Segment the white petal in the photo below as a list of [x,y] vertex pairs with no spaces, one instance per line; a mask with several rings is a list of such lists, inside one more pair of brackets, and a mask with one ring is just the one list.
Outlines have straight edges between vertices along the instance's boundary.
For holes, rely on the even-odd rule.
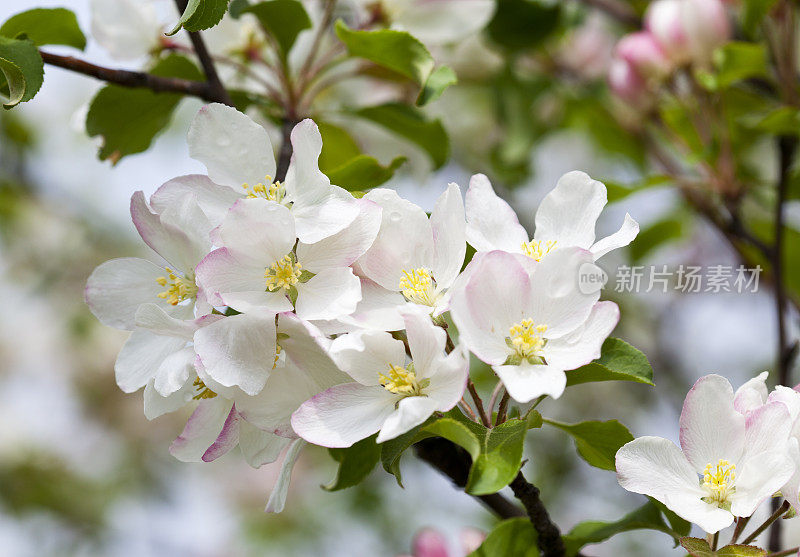
[[133,331],[118,355],[115,365],[115,374],[117,383],[121,390],[127,393],[134,392],[148,383],[150,379],[154,377],[163,360],[186,345],[186,341],[177,337],[157,335],[143,329],[138,329]]
[[130,330],[135,326],[135,312],[142,303],[151,302],[157,303],[165,307],[169,304],[157,296],[165,289],[156,282],[157,278],[164,276],[164,269],[146,260],[137,258],[121,258],[107,261],[96,268],[87,281],[84,294],[86,302],[92,312],[102,323],[115,328]]
[[240,314],[222,319],[197,331],[194,338],[195,349],[201,360],[207,374],[220,384],[227,387],[237,386],[246,393],[252,396],[260,392],[264,386],[271,371],[276,353],[277,332],[273,315]]
[[788,408],[780,402],[773,401],[750,412],[746,417],[745,447],[742,459],[747,460],[760,453],[772,450],[778,447],[784,447],[788,441],[793,423]]
[[152,49],[158,46],[158,40],[161,30],[158,16],[153,4],[132,0],[91,0],[91,36],[116,60],[133,60],[148,55]]
[[304,199],[295,203],[292,208],[292,213],[295,219],[298,240],[308,243],[317,242],[344,229],[356,218],[359,212],[359,208],[354,197],[348,191],[336,186],[331,186],[328,193],[322,198],[317,200]]
[[194,393],[194,388],[189,381],[182,388],[168,396],[162,396],[155,388],[153,379],[145,386],[143,398],[145,416],[148,420],[152,420],[164,414],[174,412],[192,400]]
[[136,312],[135,323],[137,328],[146,329],[152,333],[159,335],[177,337],[189,342],[198,326],[194,321],[190,320],[178,319],[170,315],[158,305],[154,303],[147,303],[139,306]]
[[286,356],[287,365],[292,364],[305,374],[317,387],[315,394],[334,385],[351,381],[350,377],[338,368],[329,354],[330,341],[324,337],[320,331],[307,322],[300,319],[292,313],[284,313],[279,316],[278,331],[287,337],[280,340],[280,345]]
[[333,319],[353,313],[361,298],[360,281],[349,268],[335,268],[323,270],[305,283],[298,283],[296,287],[298,294],[295,306],[298,317],[306,320],[323,319]]
[[745,418],[733,408],[733,390],[728,380],[721,376],[712,374],[700,378],[689,392],[684,403],[680,419],[680,442],[684,453],[696,470],[700,474],[708,463],[716,464],[720,458],[738,463],[743,451],[745,440]]
[[243,193],[230,187],[216,184],[204,175],[195,174],[177,177],[165,183],[154,192],[150,199],[150,203],[154,210],[161,213],[185,196],[195,196],[197,204],[206,216],[213,227],[219,226],[229,210],[237,200],[243,197]]
[[291,302],[282,290],[275,292],[261,292],[255,291],[226,293],[221,295],[222,305],[227,305],[242,313],[248,312],[269,313],[275,313],[287,311],[291,311],[292,307]]
[[452,0],[403,2],[387,2],[390,12],[392,4],[398,4],[407,9],[399,9],[392,19],[394,28],[405,30],[426,44],[437,45],[457,42],[479,32],[490,20],[495,10],[496,5],[493,0]]
[[167,397],[181,390],[186,384],[190,376],[194,374],[194,364],[196,356],[193,347],[186,347],[167,356],[158,368],[155,375],[153,385],[157,392],[162,396]]
[[339,232],[312,244],[299,243],[297,247],[297,256],[304,269],[314,273],[318,273],[324,270],[350,266],[369,249],[377,236],[381,221],[381,208],[375,203],[362,199],[357,201],[360,210],[358,215],[351,224]]
[[266,293],[265,267],[254,262],[247,258],[243,259],[235,255],[225,248],[220,248],[209,253],[200,263],[197,267],[196,274],[197,283],[203,290],[209,301],[213,305],[227,305],[223,301],[221,295],[236,292],[245,292]]
[[388,372],[390,364],[404,368],[406,356],[403,342],[392,337],[389,333],[378,331],[359,331],[339,336],[333,340],[330,349],[330,355],[339,368],[361,384],[369,386],[375,386],[380,385],[378,374]]
[[777,385],[771,394],[770,393],[766,400],[767,403],[778,402],[783,404],[787,409],[790,415],[791,419],[795,424],[792,435],[796,436],[800,436],[800,410],[800,392],[794,389],[781,385]]
[[795,471],[791,478],[787,481],[781,489],[784,496],[790,503],[796,511],[800,511],[800,445],[797,438],[791,438],[789,444],[789,455],[795,467]]
[[777,449],[754,455],[743,462],[736,468],[736,490],[731,496],[731,511],[734,515],[746,517],[752,515],[760,504],[783,486],[793,475],[795,471],[795,466],[784,445]]
[[297,439],[290,444],[282,463],[278,479],[270,495],[265,511],[269,513],[280,513],[284,508],[290,482],[292,471],[301,450],[306,444],[302,439]]
[[438,199],[431,214],[430,221],[432,229],[434,250],[433,265],[433,274],[438,286],[447,288],[452,284],[459,273],[464,263],[466,247],[464,205],[458,185],[451,183],[448,188]]
[[476,174],[471,178],[465,201],[466,219],[466,240],[478,251],[489,251],[498,249],[509,252],[520,252],[522,244],[528,241],[528,234],[520,224],[517,215],[506,202],[496,195],[487,177],[482,174]]
[[604,301],[595,304],[587,320],[575,330],[561,337],[552,339],[547,342],[544,351],[545,359],[549,364],[565,370],[573,370],[600,357],[602,345],[616,326],[619,320],[619,308],[614,302]]
[[340,317],[338,321],[328,322],[324,325],[328,330],[338,333],[361,329],[368,329],[384,331],[393,331],[402,329],[405,325],[399,310],[408,304],[405,299],[399,292],[388,290],[367,278],[360,278],[362,298],[353,313],[347,316]]
[[433,324],[429,315],[422,311],[411,309],[404,313],[404,319],[410,351],[418,378],[429,378],[435,369],[436,364],[440,363],[444,358],[444,353],[447,335],[443,329]]
[[560,397],[566,386],[566,376],[563,370],[549,365],[534,365],[524,362],[519,365],[497,365],[492,368],[503,383],[510,396],[516,401],[524,403],[543,395],[548,395],[556,399]]
[[590,249],[596,260],[613,250],[626,246],[632,242],[638,234],[640,229],[638,223],[630,215],[626,213],[624,221],[620,229],[616,232],[596,242]]
[[542,201],[537,211],[535,219],[536,228],[534,238],[543,242],[556,241],[558,249],[575,246],[587,249],[594,243],[596,222],[607,201],[606,187],[581,171],[572,171],[562,176],[558,181],[556,186]]
[[288,208],[277,203],[259,198],[238,200],[228,213],[219,230],[219,235],[224,247],[239,259],[268,266],[286,256],[293,248],[296,240],[294,221]]
[[238,438],[239,419],[234,406],[232,402],[218,396],[213,398],[201,401],[189,419],[183,431],[170,445],[170,453],[176,458],[184,462],[210,462],[225,453],[236,445]]
[[740,413],[745,414],[761,406],[767,401],[768,393],[766,382],[770,373],[766,371],[761,373],[756,377],[749,380],[737,389],[734,396],[734,406]]
[[397,408],[385,421],[376,440],[379,443],[395,438],[422,423],[437,409],[437,401],[425,396],[404,397],[398,404]]
[[245,183],[252,185],[265,182],[266,175],[274,178],[276,169],[273,149],[266,130],[235,109],[218,103],[212,103],[201,108],[192,122],[188,134],[189,155],[205,165],[210,179],[217,184],[239,188]]
[[463,396],[469,372],[469,361],[467,352],[459,346],[438,363],[435,370],[429,378],[430,383],[425,389],[425,394],[430,398],[436,401],[436,411],[447,411],[456,405]]
[[242,420],[239,424],[239,446],[246,461],[249,465],[258,469],[261,465],[274,462],[279,457],[280,453],[291,441],[291,440],[263,431],[252,425],[246,421]]
[[335,386],[305,402],[293,415],[291,423],[294,431],[308,442],[325,447],[347,447],[377,432],[394,409],[400,397],[379,386],[366,386],[359,383],[349,383]]
[[705,531],[712,534],[717,532],[729,526],[733,523],[734,515],[727,511],[715,505],[704,502],[698,495],[694,494],[689,495],[685,494],[667,494],[664,503],[667,507],[686,520],[698,525]]

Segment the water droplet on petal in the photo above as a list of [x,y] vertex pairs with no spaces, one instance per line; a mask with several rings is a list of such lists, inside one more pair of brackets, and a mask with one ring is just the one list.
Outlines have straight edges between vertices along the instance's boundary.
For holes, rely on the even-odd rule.
[[390,222],[397,223],[401,221],[402,220],[402,216],[398,211],[394,211],[390,214],[389,218]]

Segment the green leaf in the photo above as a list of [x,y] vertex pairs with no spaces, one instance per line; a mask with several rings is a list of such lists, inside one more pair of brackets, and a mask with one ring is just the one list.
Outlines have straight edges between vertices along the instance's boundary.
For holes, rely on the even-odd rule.
[[457,83],[457,77],[455,72],[447,66],[440,66],[429,75],[416,101],[416,106],[422,106],[440,97],[446,88]]
[[399,167],[407,161],[406,157],[400,156],[392,160],[388,166],[381,165],[375,158],[365,154],[360,154],[353,158],[343,165],[324,173],[330,178],[332,183],[350,191],[365,191],[376,187],[388,181]]
[[684,223],[681,218],[673,217],[668,217],[642,229],[638,235],[635,241],[630,244],[629,251],[634,262],[639,262],[648,254],[657,248],[668,242],[680,239],[684,234]]
[[542,415],[536,410],[531,410],[526,416],[526,425],[527,429],[536,429],[541,428],[544,422]]
[[420,147],[431,157],[435,170],[444,165],[449,155],[449,140],[446,132],[440,120],[429,120],[418,109],[399,103],[391,103],[377,106],[363,108],[356,111],[356,115],[369,120],[414,143]]
[[466,449],[470,454],[473,461],[465,489],[470,495],[483,495],[495,493],[510,483],[518,472],[521,464],[525,434],[527,430],[527,423],[519,419],[512,419],[491,429],[466,419],[457,412],[451,412],[446,416],[441,418],[424,427],[421,431],[441,436]]
[[624,199],[630,195],[650,188],[667,184],[671,181],[671,177],[660,175],[649,176],[646,180],[637,183],[629,184],[623,184],[616,182],[603,180],[607,190],[607,197],[608,203],[613,203]]
[[86,39],[78,24],[75,14],[70,10],[63,8],[55,8],[49,9],[39,8],[26,11],[13,16],[0,26],[0,35],[11,38],[15,38],[23,34],[37,46],[58,44],[70,46],[82,50],[86,47]]
[[382,447],[375,442],[377,433],[354,444],[348,448],[333,448],[328,450],[333,459],[339,463],[336,476],[331,483],[322,487],[329,491],[336,491],[354,486],[360,483],[368,476],[379,460]]
[[777,0],[744,0],[742,3],[742,25],[751,35],[755,31],[761,22],[777,2]]
[[752,77],[768,77],[768,58],[765,46],[761,44],[741,42],[729,42],[714,52],[713,61],[717,71],[716,80],[718,86],[722,88],[728,87],[735,82]]
[[319,167],[322,172],[325,173],[346,163],[353,158],[363,153],[355,140],[345,129],[327,122],[319,121],[318,126],[322,140],[322,150],[319,159]]
[[346,46],[350,55],[366,59],[406,77],[421,86],[425,84],[434,69],[435,63],[433,58],[427,49],[422,43],[407,32],[386,29],[374,31],[353,31],[339,19],[336,23],[335,29],[337,36]]
[[622,340],[610,336],[603,344],[600,358],[578,369],[567,372],[567,386],[590,382],[611,381],[629,381],[653,385],[653,370],[646,356],[639,350]]
[[691,556],[696,557],[763,557],[767,555],[766,551],[758,547],[747,545],[728,545],[715,551],[711,549],[707,541],[699,538],[685,537],[680,539],[681,546],[688,551]]
[[797,135],[800,131],[800,111],[794,107],[784,106],[776,109],[763,116],[753,127],[758,130],[777,135]]
[[422,440],[433,436],[434,434],[422,431],[423,428],[434,421],[439,418],[432,417],[424,423],[401,435],[393,439],[386,441],[381,444],[381,462],[384,470],[394,475],[399,486],[403,487],[402,481],[402,477],[399,465],[402,454],[409,448],[416,443]]
[[504,0],[497,3],[497,10],[487,27],[488,35],[495,43],[513,51],[535,48],[539,46],[557,30],[560,20],[561,11],[559,2],[545,2],[537,0]]
[[615,455],[622,446],[635,439],[629,430],[617,420],[601,421],[587,421],[574,424],[568,424],[545,419],[544,422],[565,431],[573,437],[578,452],[583,459],[592,466],[606,470],[615,471]]
[[676,532],[665,522],[660,509],[652,500],[616,521],[611,522],[601,521],[587,521],[578,524],[563,538],[567,549],[567,555],[575,555],[584,545],[602,542],[617,534],[640,529],[648,529],[660,531],[676,537]]
[[232,18],[237,19],[241,16],[245,9],[250,6],[249,0],[231,0],[228,8],[228,12]]
[[211,28],[219,23],[227,10],[228,0],[189,0],[186,9],[173,29],[166,35],[173,35],[183,28],[189,31],[198,31]]
[[501,522],[492,530],[480,546],[467,557],[538,557],[540,554],[537,547],[538,536],[533,526],[528,518],[512,518]]
[[32,99],[41,87],[44,76],[43,62],[37,48],[30,39],[13,39],[0,36],[0,69],[5,79],[8,90],[9,101],[3,104],[4,108],[10,108],[20,103]]
[[[124,156],[145,151],[159,132],[168,125],[173,111],[183,96],[176,93],[158,93],[145,89],[131,89],[109,84],[100,90],[91,102],[86,121],[87,132],[92,137],[99,135],[103,137],[103,143],[98,155],[101,160],[111,159],[114,164]],[[188,79],[202,79],[202,75],[196,66],[186,58],[173,54],[157,62],[150,72],[155,75]]]
[[282,58],[286,58],[298,36],[303,30],[311,28],[312,23],[302,3],[296,0],[272,0],[258,3],[240,10],[243,13],[251,13],[255,15],[266,32],[274,38],[280,47]]

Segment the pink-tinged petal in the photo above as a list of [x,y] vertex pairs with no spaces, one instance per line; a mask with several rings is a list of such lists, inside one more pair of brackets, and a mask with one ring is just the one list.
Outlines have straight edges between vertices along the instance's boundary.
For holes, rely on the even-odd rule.
[[614,250],[628,245],[635,239],[639,232],[639,224],[630,215],[626,213],[624,221],[620,229],[616,232],[598,241],[590,248],[595,260]]
[[[677,498],[689,496],[699,501],[705,494],[699,486],[698,477],[692,466],[678,447],[669,440],[657,437],[644,436],[627,443],[616,454],[616,464],[617,478],[621,486],[629,491],[650,496],[665,504],[671,496]],[[680,513],[679,509],[670,507],[674,511]]]
[[154,381],[152,378],[149,383],[145,386],[143,398],[145,416],[148,420],[152,420],[162,415],[176,411],[191,401],[195,393],[195,389],[189,381],[180,389],[166,397],[159,394],[154,385]]
[[291,440],[263,431],[246,421],[242,420],[239,423],[239,445],[243,455],[247,463],[254,468],[258,468],[264,464],[275,462],[284,448],[291,442]]
[[205,165],[210,179],[217,184],[239,188],[246,182],[252,186],[258,183],[265,183],[266,175],[274,178],[276,168],[273,149],[268,135],[265,129],[235,109],[218,103],[212,103],[201,108],[190,125],[188,136],[189,153],[191,157]]
[[193,375],[195,370],[194,365],[196,355],[192,347],[186,347],[167,356],[158,368],[155,375],[153,386],[160,395],[166,397],[181,390],[186,384],[190,376]]
[[768,395],[768,389],[766,383],[770,372],[765,371],[761,373],[756,377],[749,380],[736,390],[734,397],[734,406],[737,411],[744,415],[766,403]]
[[468,555],[474,551],[476,551],[486,538],[487,534],[483,531],[476,528],[463,528],[459,535],[462,549],[465,555]]
[[645,31],[639,31],[623,36],[616,45],[614,55],[628,62],[639,75],[647,79],[660,79],[664,77],[672,70],[671,63],[652,34]]
[[318,273],[325,270],[350,266],[369,249],[376,237],[381,223],[381,208],[375,203],[362,199],[357,201],[360,210],[358,216],[345,228],[337,233],[312,244],[308,244],[300,242],[297,247],[297,257],[303,268],[313,273]]
[[788,451],[788,442],[784,440],[784,445],[748,458],[736,466],[736,491],[730,496],[731,506],[731,512],[736,516],[746,517],[752,515],[758,507],[791,479],[795,471],[795,465]]
[[403,315],[410,350],[418,378],[429,378],[435,371],[435,366],[443,360],[447,336],[444,329],[433,324],[429,315],[415,308],[406,310]]
[[471,272],[470,277],[465,286],[453,295],[450,303],[452,317],[459,331],[460,339],[478,358],[492,365],[499,365],[505,362],[510,352],[504,340],[512,325],[528,317],[526,309],[530,304],[530,295],[531,289],[529,275],[513,255],[500,251],[494,251],[485,254]]
[[194,462],[207,461],[206,454],[210,457],[215,456],[218,451],[234,446],[238,437],[238,419],[233,402],[219,396],[201,401],[191,416],[182,432],[172,443],[169,450],[174,457],[184,462]]
[[446,540],[442,534],[435,530],[427,528],[420,531],[415,537],[413,543],[413,553],[414,557],[448,557],[449,553]]
[[227,317],[197,331],[194,337],[195,349],[201,360],[206,373],[218,383],[226,387],[238,386],[244,392],[252,396],[258,394],[263,388],[271,372],[276,353],[277,332],[275,325],[274,315],[241,314]]
[[294,246],[296,240],[294,220],[288,208],[277,203],[259,198],[250,198],[237,201],[229,211],[218,232],[224,247],[241,260],[268,267],[288,254]]
[[708,463],[716,463],[721,459],[738,462],[743,452],[745,443],[745,418],[734,409],[733,402],[733,390],[728,380],[721,376],[712,374],[700,378],[686,396],[680,419],[680,442],[684,453],[695,469],[700,474]]
[[284,291],[280,290],[276,292],[234,292],[222,294],[220,297],[222,304],[231,307],[240,312],[245,313],[254,312],[265,313],[275,313],[291,311],[292,305]]
[[196,278],[198,285],[203,289],[211,305],[225,305],[221,298],[220,294],[235,292],[266,292],[265,272],[266,268],[248,259],[241,259],[223,247],[211,252],[201,261],[196,270]]
[[690,42],[683,21],[682,6],[683,0],[657,0],[649,5],[645,14],[645,27],[656,39],[663,50],[674,64],[682,64],[690,59]]
[[548,326],[544,336],[550,339],[559,337],[576,329],[587,320],[600,295],[600,290],[586,293],[581,291],[578,275],[592,271],[599,273],[599,269],[594,266],[592,254],[586,250],[572,247],[560,249],[549,254],[536,266],[531,280],[529,313],[525,316],[533,319],[535,323]]
[[229,413],[218,436],[210,447],[202,454],[202,462],[211,462],[230,451],[234,447],[238,444],[240,420],[234,403]]
[[535,365],[524,362],[519,365],[497,365],[492,368],[503,383],[509,395],[515,400],[522,403],[528,402],[542,395],[548,395],[555,399],[560,397],[566,386],[566,375],[562,369],[549,365]]
[[795,471],[791,478],[787,481],[781,489],[782,493],[796,511],[800,511],[800,443],[797,438],[792,438],[789,442],[788,449],[789,455],[795,467]]
[[296,287],[298,295],[295,307],[296,313],[301,319],[308,320],[320,319],[325,320],[333,319],[353,313],[361,299],[360,280],[355,276],[350,268],[334,268],[321,271],[305,283],[298,283]]
[[600,357],[602,345],[618,323],[620,314],[618,306],[614,302],[604,301],[595,304],[586,322],[573,331],[561,337],[549,340],[544,349],[544,357],[549,364],[563,370],[573,370]]
[[166,226],[180,230],[190,241],[185,258],[188,266],[185,270],[189,273],[203,257],[207,253],[211,250],[210,232],[214,227],[200,207],[196,195],[190,194],[179,198],[165,208],[159,214],[161,222]]
[[404,397],[397,405],[397,409],[387,417],[380,429],[376,442],[379,443],[393,439],[419,425],[429,418],[437,408],[437,401],[425,396]]
[[156,374],[161,364],[169,355],[182,349],[186,344],[186,340],[170,336],[157,335],[143,329],[138,329],[133,331],[119,353],[115,365],[115,373],[117,384],[123,392],[129,393],[134,392],[147,384]]
[[122,258],[108,261],[97,267],[88,279],[84,293],[85,300],[93,314],[104,324],[119,329],[130,330],[135,327],[135,312],[142,303],[153,302],[166,307],[168,303],[157,296],[165,289],[157,283],[156,279],[165,275],[164,269],[146,260],[137,258]]
[[775,401],[764,405],[750,412],[746,417],[745,446],[742,461],[757,458],[759,454],[780,447],[785,447],[791,433],[793,422],[789,410],[785,404]]
[[181,198],[188,196],[194,196],[199,207],[203,212],[213,227],[219,226],[229,210],[237,200],[243,197],[243,189],[235,190],[231,187],[219,185],[213,182],[205,175],[194,174],[177,177],[165,183],[154,192],[150,199],[150,204],[156,212],[162,213],[168,208],[178,203]]
[[370,331],[364,330],[342,335],[333,340],[329,350],[331,357],[338,367],[362,385],[373,386],[380,385],[379,374],[388,372],[390,364],[404,368],[406,356],[403,342],[394,338],[388,333],[380,331]]
[[278,325],[278,333],[285,335],[280,342],[281,350],[286,356],[286,365],[294,365],[300,372],[305,374],[317,387],[315,394],[334,385],[351,381],[350,377],[339,369],[333,361],[329,352],[330,342],[318,329],[309,323],[300,319],[292,313],[284,313],[279,316]]
[[403,271],[421,268],[432,269],[434,252],[432,228],[427,216],[420,207],[399,197],[395,191],[381,188],[377,188],[367,193],[364,198],[374,202],[383,207],[380,232],[369,250],[358,261],[360,268],[367,277],[389,290],[398,291]]
[[305,402],[292,416],[292,427],[297,434],[310,443],[326,447],[348,447],[380,430],[384,422],[393,412],[400,397],[379,386],[366,386],[359,383],[348,383],[333,387]]
[[439,286],[447,288],[452,284],[458,275],[464,263],[466,248],[466,228],[464,204],[458,184],[450,183],[447,189],[438,199],[431,214],[430,221],[432,230],[434,251],[432,272]]
[[699,526],[708,533],[713,534],[723,529],[728,527],[733,523],[734,515],[716,505],[704,502],[697,494],[683,494],[671,493],[666,496],[664,503],[668,508],[686,520]]
[[576,246],[587,249],[595,242],[595,224],[607,200],[606,188],[602,183],[591,178],[585,172],[573,171],[562,176],[558,181],[556,186],[542,201],[537,211],[535,219],[536,228],[534,238],[543,242],[556,242],[557,249]]
[[496,195],[487,177],[482,174],[476,174],[471,178],[465,201],[466,221],[466,240],[478,251],[502,250],[509,252],[521,252],[521,245],[528,241],[528,234],[520,224],[517,215],[505,201]]
[[280,513],[284,508],[293,469],[301,450],[305,446],[305,442],[301,439],[297,439],[290,444],[284,456],[277,482],[274,486],[265,509],[266,513]]
[[792,421],[795,425],[792,435],[796,436],[800,436],[799,422],[800,414],[800,392],[782,385],[777,385],[773,391],[767,398],[767,403],[779,402],[783,404],[789,412]]

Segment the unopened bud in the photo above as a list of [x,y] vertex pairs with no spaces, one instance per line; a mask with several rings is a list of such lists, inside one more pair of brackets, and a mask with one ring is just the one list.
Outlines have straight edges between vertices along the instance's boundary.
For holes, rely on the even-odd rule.
[[625,35],[618,43],[615,52],[616,57],[626,61],[638,75],[645,79],[661,79],[671,71],[671,65],[669,60],[653,35],[645,31]]
[[608,75],[608,82],[611,89],[615,95],[624,100],[638,106],[645,105],[649,93],[647,85],[643,78],[636,72],[628,61],[620,58],[615,58],[611,64]]
[[709,60],[714,49],[730,38],[730,26],[724,4],[721,0],[656,0],[649,7],[645,15],[645,27],[654,37],[672,63],[677,64],[695,63],[704,64]]

